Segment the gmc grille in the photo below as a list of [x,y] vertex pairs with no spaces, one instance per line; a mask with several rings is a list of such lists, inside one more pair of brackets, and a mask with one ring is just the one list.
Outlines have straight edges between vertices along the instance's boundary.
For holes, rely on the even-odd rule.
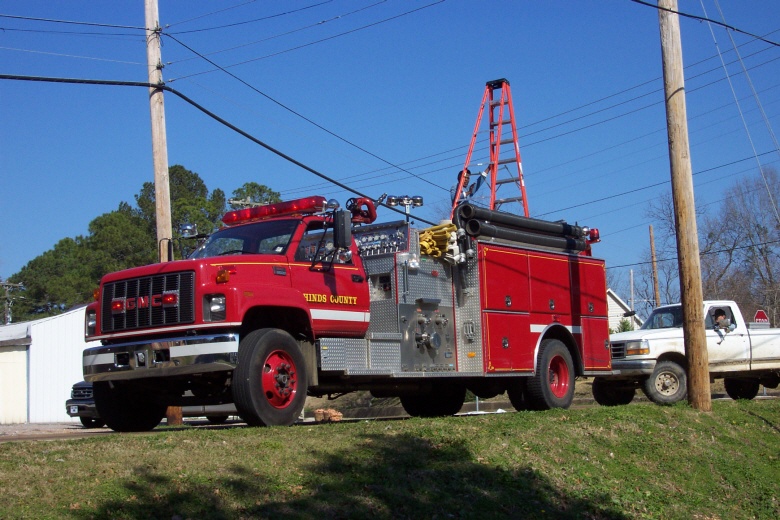
[[72,388],[71,397],[74,399],[93,399],[93,391],[92,386],[80,386]]
[[626,353],[625,352],[625,345],[624,341],[619,343],[611,343],[611,355],[612,359],[621,359],[625,358]]
[[[103,288],[101,325],[102,333],[121,331],[131,329],[140,329],[171,325],[192,323],[194,319],[194,272],[181,272],[168,274],[148,276],[105,284]],[[112,312],[112,301],[120,299],[151,302],[154,296],[173,291],[178,292],[178,305],[168,306],[146,304],[128,305],[124,312]]]

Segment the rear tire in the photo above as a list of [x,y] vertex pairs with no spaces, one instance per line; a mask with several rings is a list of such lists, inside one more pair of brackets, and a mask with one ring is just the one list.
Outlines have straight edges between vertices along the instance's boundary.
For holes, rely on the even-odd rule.
[[465,386],[454,384],[447,384],[443,385],[438,385],[429,393],[409,395],[403,395],[399,398],[405,411],[412,417],[441,417],[454,415],[459,412],[463,405],[465,398],[466,390]]
[[548,339],[542,341],[538,357],[538,374],[529,378],[527,385],[526,400],[530,409],[535,410],[547,410],[553,408],[568,408],[573,400],[575,372],[571,354],[563,343],[556,339]]
[[602,406],[617,406],[628,405],[634,399],[636,391],[634,387],[628,387],[619,382],[611,381],[601,377],[595,377],[592,386],[592,391],[595,401]]
[[240,342],[237,365],[234,374],[232,389],[235,405],[239,414],[245,422],[251,426],[289,426],[296,422],[304,406],[307,390],[307,377],[304,357],[297,343],[290,334],[282,330],[267,328],[251,332]]
[[724,378],[724,386],[727,394],[734,400],[741,400],[739,399],[752,400],[757,396],[760,385],[759,381],[755,379]]
[[163,404],[157,403],[150,392],[139,389],[136,385],[127,383],[121,384],[115,383],[113,388],[106,382],[94,382],[93,387],[93,395],[98,413],[108,427],[119,432],[132,432],[149,431],[156,427],[165,415],[167,407]]
[[526,398],[527,386],[527,378],[523,377],[521,378],[514,378],[507,384],[507,395],[512,406],[518,411],[528,410],[529,408]]
[[646,396],[652,401],[657,404],[664,405],[669,405],[674,404],[684,399],[687,395],[687,375],[685,369],[674,361],[661,361],[657,363],[653,372],[643,383],[643,390]]

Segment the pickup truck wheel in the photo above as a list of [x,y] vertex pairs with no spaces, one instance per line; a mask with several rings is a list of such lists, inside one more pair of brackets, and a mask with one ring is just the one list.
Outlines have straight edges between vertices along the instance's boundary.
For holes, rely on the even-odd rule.
[[750,400],[754,399],[758,393],[760,385],[759,381],[755,379],[746,379],[724,378],[724,385],[726,392],[732,400],[737,400],[741,399]]
[[619,406],[631,403],[636,393],[635,388],[625,386],[625,383],[613,381],[600,377],[595,377],[592,386],[592,393],[596,402],[603,406]]
[[646,396],[652,401],[657,404],[664,405],[670,405],[678,402],[684,399],[687,394],[687,375],[684,369],[678,363],[671,361],[662,361],[657,363],[653,372],[643,383],[643,390]]
[[535,410],[545,410],[553,408],[568,408],[573,400],[575,372],[571,355],[567,348],[559,339],[548,339],[542,341],[538,358],[538,374],[529,378],[527,383],[526,400],[530,409]]
[[454,384],[449,384],[445,385],[438,385],[429,393],[410,395],[403,395],[399,398],[405,411],[412,417],[441,417],[454,415],[459,412],[463,405],[465,398],[466,390],[465,386]]
[[167,407],[154,401],[154,396],[148,392],[140,390],[134,384],[115,384],[113,389],[108,382],[94,382],[93,387],[93,396],[98,414],[108,427],[119,432],[132,432],[149,431],[156,427],[165,415]]
[[251,426],[271,426],[290,425],[296,422],[304,406],[307,390],[307,379],[304,357],[296,341],[284,330],[267,328],[250,332],[239,344],[238,361],[233,378],[232,389],[235,405],[240,416]]
[[106,424],[103,420],[98,418],[80,417],[80,421],[82,425],[86,428],[101,428]]

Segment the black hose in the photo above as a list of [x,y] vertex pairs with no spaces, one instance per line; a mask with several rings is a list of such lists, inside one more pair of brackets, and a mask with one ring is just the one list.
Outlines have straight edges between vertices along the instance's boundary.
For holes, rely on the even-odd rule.
[[577,239],[569,237],[543,235],[536,233],[532,233],[515,229],[492,225],[478,220],[467,220],[465,227],[466,233],[473,237],[479,236],[496,238],[515,241],[523,243],[561,249],[573,251],[583,251],[588,249],[588,245],[584,239]]
[[553,222],[537,219],[496,211],[466,203],[460,206],[457,213],[465,222],[474,219],[486,221],[495,224],[500,224],[505,227],[547,233],[553,235],[572,237],[578,238],[583,236],[583,228],[579,226],[568,224],[564,222]]

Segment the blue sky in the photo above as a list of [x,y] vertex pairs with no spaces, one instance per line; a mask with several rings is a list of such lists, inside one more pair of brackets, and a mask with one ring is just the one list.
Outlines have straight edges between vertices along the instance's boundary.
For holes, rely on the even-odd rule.
[[[160,19],[167,33],[162,50],[165,82],[228,121],[309,166],[369,194],[422,195],[427,203],[414,214],[436,221],[449,209],[449,189],[463,163],[486,81],[504,77],[511,82],[531,215],[600,228],[603,242],[594,249],[611,267],[640,262],[648,244],[647,203],[670,189],[657,11],[627,0],[525,1],[288,0],[205,2],[160,0]],[[4,223],[0,252],[0,277],[5,279],[64,237],[86,235],[89,221],[133,198],[153,176],[147,91],[141,88],[50,84],[0,80],[0,217]],[[0,14],[123,26],[111,28],[0,17],[0,74],[146,81],[144,26],[143,1],[63,2],[0,0]],[[691,149],[697,203],[715,209],[730,185],[757,172],[757,164],[707,23],[682,18],[682,28]],[[317,193],[343,201],[351,195],[278,157],[215,122],[172,95],[165,94],[169,161],[199,173],[209,188],[230,192],[249,181],[265,184],[289,199]],[[732,34],[771,125],[780,124],[780,48],[737,33]],[[725,29],[713,28],[758,153],[764,166],[776,166],[779,160]],[[718,0],[727,24],[780,42],[780,3],[774,1]],[[681,11],[703,16],[701,1],[680,0]],[[245,83],[217,70],[179,42],[226,68]],[[714,0],[702,0],[710,18],[721,19]],[[284,105],[342,138],[336,138],[279,105]],[[475,162],[485,161],[485,144],[475,150]],[[379,219],[396,218],[385,210]]]

